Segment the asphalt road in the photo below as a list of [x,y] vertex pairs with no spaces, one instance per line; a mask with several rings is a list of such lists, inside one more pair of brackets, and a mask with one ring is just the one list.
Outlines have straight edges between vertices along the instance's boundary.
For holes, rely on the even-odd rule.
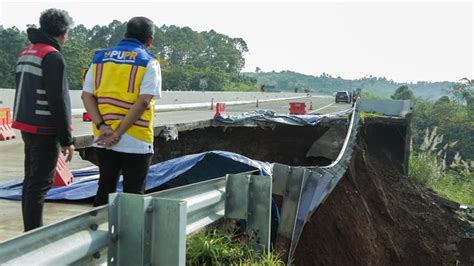
[[[299,99],[267,102],[259,102],[258,108],[256,103],[237,105],[227,105],[224,113],[231,114],[238,114],[254,110],[270,110],[278,113],[285,114],[289,114],[289,102],[304,102],[308,113],[321,114],[334,112],[344,110],[351,107],[349,106],[351,105],[339,103],[336,104],[333,97],[323,96],[316,96],[312,97],[303,97]],[[158,112],[155,115],[154,125],[159,126],[180,123],[186,123],[213,119],[215,112],[215,107],[212,111],[209,104],[209,107],[183,110],[178,111]],[[90,122],[83,122],[81,117],[73,118],[74,135],[78,136],[83,135],[89,135],[92,131]],[[308,110],[312,101],[313,105],[313,111]]]

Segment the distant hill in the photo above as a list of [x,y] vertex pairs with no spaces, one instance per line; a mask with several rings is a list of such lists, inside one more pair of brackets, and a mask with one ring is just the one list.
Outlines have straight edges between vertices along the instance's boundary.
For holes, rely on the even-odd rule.
[[452,87],[456,83],[452,82],[430,82],[420,81],[416,83],[398,83],[383,77],[367,77],[353,80],[336,77],[324,73],[319,76],[305,75],[300,73],[289,71],[283,71],[279,72],[261,72],[257,73],[251,72],[245,72],[241,74],[257,79],[257,86],[264,84],[274,86],[273,90],[284,91],[293,91],[297,87],[300,91],[308,89],[314,92],[326,94],[331,94],[336,91],[345,90],[353,90],[360,88],[375,95],[385,97],[391,96],[399,86],[407,84],[410,89],[414,92],[415,96],[425,99],[434,100],[446,94]]

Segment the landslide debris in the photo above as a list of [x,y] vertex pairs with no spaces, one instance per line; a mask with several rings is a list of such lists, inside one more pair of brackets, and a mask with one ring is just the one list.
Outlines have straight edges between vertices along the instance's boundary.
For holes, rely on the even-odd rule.
[[387,138],[383,130],[374,131],[362,130],[358,142],[358,146],[351,162],[350,168],[335,189],[306,225],[296,251],[294,265],[474,265],[474,240],[466,234],[466,222],[462,222],[455,210],[458,205],[441,198],[431,191],[407,179],[402,166],[395,158],[401,158],[401,155],[394,154],[393,145],[400,145],[401,143],[387,143],[392,139]]

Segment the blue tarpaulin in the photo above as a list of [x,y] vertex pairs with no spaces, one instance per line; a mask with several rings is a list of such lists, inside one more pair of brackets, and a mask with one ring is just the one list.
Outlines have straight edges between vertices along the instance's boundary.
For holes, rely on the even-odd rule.
[[275,112],[267,110],[256,110],[254,111],[246,112],[241,114],[235,115],[221,115],[215,118],[218,121],[231,124],[242,124],[246,122],[254,121],[261,122],[269,122],[285,124],[297,126],[306,126],[310,125],[313,126],[319,123],[321,117],[317,115],[294,115],[276,114]]
[[320,115],[312,114],[298,115],[278,114],[272,111],[268,110],[256,110],[235,115],[230,115],[222,114],[215,118],[218,121],[227,124],[247,125],[254,124],[260,124],[264,123],[275,124],[275,123],[296,126],[313,126],[317,125],[321,121],[323,117],[334,116],[346,116],[353,111],[351,109],[346,110],[329,114]]
[[[205,180],[224,176],[228,173],[237,173],[247,171],[258,171],[263,175],[271,175],[271,169],[272,165],[270,163],[253,160],[239,154],[223,151],[210,151],[210,152],[188,155],[159,163],[151,166],[148,174],[146,187],[147,191],[152,191],[163,185],[169,186],[174,182],[172,186],[176,186],[198,182]],[[99,174],[98,169],[93,169],[73,171],[74,179],[73,183],[64,187],[53,187],[47,194],[46,199],[51,200],[79,200],[94,197],[97,191]],[[0,183],[0,198],[21,200],[22,180],[13,180]],[[118,192],[122,191],[122,177],[120,179],[117,190]]]

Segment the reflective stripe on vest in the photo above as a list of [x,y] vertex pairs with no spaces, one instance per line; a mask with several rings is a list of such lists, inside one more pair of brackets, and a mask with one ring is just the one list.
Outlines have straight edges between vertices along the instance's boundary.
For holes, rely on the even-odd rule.
[[46,91],[44,87],[42,78],[43,74],[42,63],[44,58],[49,54],[58,50],[49,44],[39,43],[36,44],[32,44],[24,48],[19,57],[16,67],[17,78],[12,127],[22,131],[34,134],[41,134],[52,135],[56,134],[56,128],[52,120],[52,116],[46,96]]
[[137,66],[133,66],[130,73],[129,83],[128,87],[128,91],[129,93],[133,93],[134,91],[135,84],[138,67]]
[[128,109],[129,109],[132,107],[133,103],[129,103],[116,99],[104,97],[100,97],[97,99],[97,103],[100,104],[108,104],[123,108]]
[[102,75],[103,65],[104,64],[97,64],[96,67],[95,72],[96,70],[95,77],[95,89],[97,90],[99,88]]
[[[103,114],[102,117],[104,121],[122,120],[124,119],[126,115],[120,114]],[[133,124],[135,125],[143,127],[149,127],[150,123],[151,122],[139,119]]]

